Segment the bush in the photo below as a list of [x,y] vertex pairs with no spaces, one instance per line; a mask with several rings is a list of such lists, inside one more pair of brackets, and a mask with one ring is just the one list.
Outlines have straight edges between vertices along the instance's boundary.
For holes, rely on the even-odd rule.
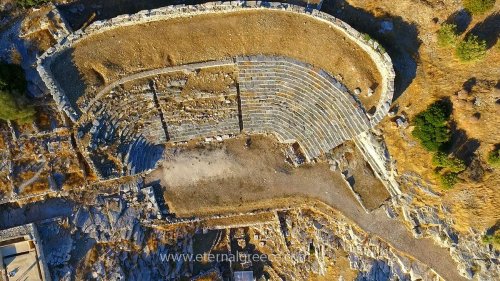
[[35,113],[34,107],[27,105],[27,101],[25,96],[26,88],[26,83],[23,70],[17,65],[0,63],[0,119],[5,120],[16,120],[22,122],[31,121]]
[[451,109],[448,103],[444,101],[438,101],[431,105],[424,111],[416,115],[413,122],[416,128],[412,131],[412,135],[417,138],[426,149],[430,151],[437,151],[442,149],[444,145],[448,143],[451,137],[448,123],[451,113]]
[[432,161],[435,166],[438,167],[446,169],[451,172],[456,173],[458,173],[464,171],[466,167],[464,161],[453,156],[449,156],[445,153],[441,152],[437,152],[433,157]]
[[437,34],[438,38],[438,44],[443,47],[453,46],[456,45],[458,36],[457,33],[457,25],[453,24],[444,23],[439,30]]
[[482,238],[482,242],[485,244],[492,244],[496,249],[500,249],[500,233],[497,231],[495,234],[491,235],[484,235]]
[[51,0],[16,0],[16,3],[20,6],[24,8],[29,8],[41,5],[50,1]]
[[463,2],[465,9],[471,13],[472,14],[477,14],[475,15],[482,14],[494,7],[496,0],[464,0]]
[[0,119],[5,120],[13,120],[18,121],[21,123],[32,121],[34,116],[35,112],[34,108],[30,106],[27,106],[25,102],[21,99],[16,99],[13,95],[8,92],[4,91],[0,91]]
[[487,45],[486,47],[486,41],[480,39],[474,35],[470,35],[464,40],[459,43],[456,50],[456,54],[460,60],[465,61],[471,61],[483,59],[486,54]]
[[457,182],[458,184],[459,179],[458,178],[458,173],[448,172],[447,173],[441,174],[439,176],[440,182],[442,187],[446,189],[452,189]]
[[496,148],[490,152],[488,156],[488,163],[492,166],[496,167],[500,167],[500,149],[498,148]]

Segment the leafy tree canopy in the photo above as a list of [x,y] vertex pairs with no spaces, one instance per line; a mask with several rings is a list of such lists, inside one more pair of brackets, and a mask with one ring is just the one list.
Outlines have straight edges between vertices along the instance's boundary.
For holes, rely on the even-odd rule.
[[28,105],[25,95],[26,89],[26,82],[24,72],[20,66],[11,64],[0,63],[0,119],[5,120],[16,120],[22,122],[27,122],[33,119],[35,112],[33,107]]
[[413,123],[416,128],[412,131],[412,135],[417,138],[426,149],[430,151],[437,151],[443,148],[444,145],[449,142],[451,135],[448,122],[451,114],[451,107],[447,101],[438,101],[431,105],[424,111],[415,116]]

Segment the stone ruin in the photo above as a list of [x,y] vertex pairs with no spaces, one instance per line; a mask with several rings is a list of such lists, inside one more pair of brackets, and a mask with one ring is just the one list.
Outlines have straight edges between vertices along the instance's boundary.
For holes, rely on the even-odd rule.
[[[101,179],[108,179],[150,171],[162,157],[165,144],[183,142],[199,138],[215,139],[219,140],[243,133],[273,134],[282,142],[299,145],[301,153],[306,161],[311,161],[344,142],[352,139],[374,127],[387,113],[393,96],[394,73],[390,57],[372,40],[367,41],[361,34],[342,21],[318,11],[287,4],[270,2],[237,1],[224,3],[216,2],[190,6],[170,6],[97,22],[63,39],[39,58],[38,71],[59,106],[77,125],[76,133],[77,143],[90,166]],[[51,72],[51,65],[56,57],[87,36],[120,27],[149,22],[210,13],[234,12],[245,9],[273,9],[306,15],[327,23],[353,41],[372,59],[381,75],[381,96],[376,108],[368,113],[353,93],[329,74],[310,65],[290,58],[275,56],[241,56],[222,61],[216,61],[156,69],[133,74],[108,85],[95,95],[84,96],[79,108],[73,107]]]

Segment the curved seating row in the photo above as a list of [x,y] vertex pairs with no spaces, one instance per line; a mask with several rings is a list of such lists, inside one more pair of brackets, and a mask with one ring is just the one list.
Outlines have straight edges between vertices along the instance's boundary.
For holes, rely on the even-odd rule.
[[111,93],[95,103],[79,123],[77,139],[100,177],[105,179],[120,176],[134,174],[154,168],[163,151],[162,144],[167,141],[164,129],[158,115],[158,110],[155,105],[152,92],[144,89],[134,89],[126,91],[120,88],[116,88]]
[[[265,56],[236,57],[235,64],[238,70],[238,78],[239,94],[235,84],[228,87],[225,91],[216,93],[193,89],[184,89],[187,77],[181,77],[182,82],[171,80],[157,89],[147,81],[156,81],[154,76],[125,91],[123,85],[119,85],[95,102],[79,122],[82,133],[79,138],[96,166],[103,171],[101,175],[108,176],[135,174],[154,167],[153,161],[158,161],[163,151],[157,148],[169,140],[174,142],[185,141],[195,138],[240,133],[241,128],[246,133],[274,133],[281,142],[298,142],[308,161],[328,152],[345,141],[351,139],[370,128],[370,122],[363,108],[353,97],[344,86],[322,70],[316,69],[309,65],[289,58]],[[121,165],[111,166],[113,157],[121,160]]]
[[302,148],[307,159],[311,160],[339,145],[346,140],[350,139],[369,128],[370,124],[362,108],[347,91],[343,85],[323,71],[314,69],[310,65],[287,58],[263,56],[254,56],[250,57],[239,57],[237,61],[239,69],[239,81],[243,129],[250,133],[275,133],[282,142],[298,142]]

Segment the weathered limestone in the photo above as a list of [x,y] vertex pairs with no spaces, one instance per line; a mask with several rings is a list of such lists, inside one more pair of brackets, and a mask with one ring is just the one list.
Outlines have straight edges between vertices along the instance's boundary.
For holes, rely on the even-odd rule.
[[[255,1],[233,1],[229,2],[213,2],[197,5],[180,5],[142,11],[132,15],[123,15],[112,19],[95,22],[83,30],[79,30],[63,39],[39,58],[37,69],[60,108],[74,121],[80,119],[81,111],[89,123],[88,111],[95,107],[112,89],[124,83],[173,71],[190,71],[198,65],[159,69],[131,75],[107,86],[94,96],[84,98],[83,108],[73,108],[51,72],[51,65],[57,56],[71,48],[84,38],[120,27],[202,14],[219,14],[251,9],[271,9],[307,15],[330,25],[355,43],[368,54],[375,64],[382,77],[381,86],[381,97],[373,114],[367,114],[342,85],[327,73],[313,70],[309,65],[284,58],[239,57],[237,65],[240,71],[238,78],[241,89],[239,114],[241,118],[237,127],[236,97],[233,88],[227,93],[204,96],[205,100],[218,100],[226,103],[204,108],[200,111],[184,107],[182,112],[174,112],[174,108],[185,102],[175,90],[158,91],[155,100],[146,103],[146,108],[155,103],[158,114],[147,115],[145,125],[152,125],[151,129],[137,128],[117,128],[124,118],[115,118],[116,113],[106,111],[92,112],[96,117],[107,113],[104,130],[100,137],[105,150],[114,142],[109,138],[116,131],[121,131],[118,135],[127,139],[117,152],[122,164],[111,157],[101,156],[110,153],[100,153],[86,159],[100,164],[104,173],[111,177],[145,171],[132,161],[147,163],[148,159],[142,159],[135,151],[150,144],[148,139],[157,144],[169,139],[173,141],[183,141],[198,137],[238,133],[241,129],[251,132],[273,132],[284,142],[299,142],[307,160],[311,160],[376,125],[386,114],[392,100],[394,85],[394,73],[390,57],[374,40],[366,41],[362,35],[347,24],[332,16],[319,11],[283,3]],[[92,125],[92,136],[100,135],[101,120]],[[230,60],[224,62],[207,62],[207,66],[217,64],[231,64]],[[95,149],[99,141],[90,142],[88,148]],[[169,99],[173,94],[178,100]],[[163,128],[164,136],[160,133]]]
[[377,178],[379,178],[392,196],[396,196],[402,194],[398,183],[396,180],[397,175],[395,171],[391,166],[391,160],[387,150],[381,142],[377,141],[374,135],[370,132],[363,132],[353,139],[357,147],[373,170]]
[[76,136],[78,144],[85,150],[84,156],[101,178],[109,178],[138,173],[154,168],[157,160],[161,157],[163,150],[159,145],[167,141],[163,126],[159,118],[159,113],[154,101],[154,96],[150,89],[134,88],[127,90],[118,87],[93,105],[88,112],[80,121]]
[[205,67],[184,72],[175,78],[157,76],[156,80],[166,80],[163,85],[159,85],[156,94],[158,98],[158,103],[164,117],[169,137],[172,142],[187,141],[196,138],[240,134],[238,101],[236,85],[236,67],[233,62],[212,67]]

